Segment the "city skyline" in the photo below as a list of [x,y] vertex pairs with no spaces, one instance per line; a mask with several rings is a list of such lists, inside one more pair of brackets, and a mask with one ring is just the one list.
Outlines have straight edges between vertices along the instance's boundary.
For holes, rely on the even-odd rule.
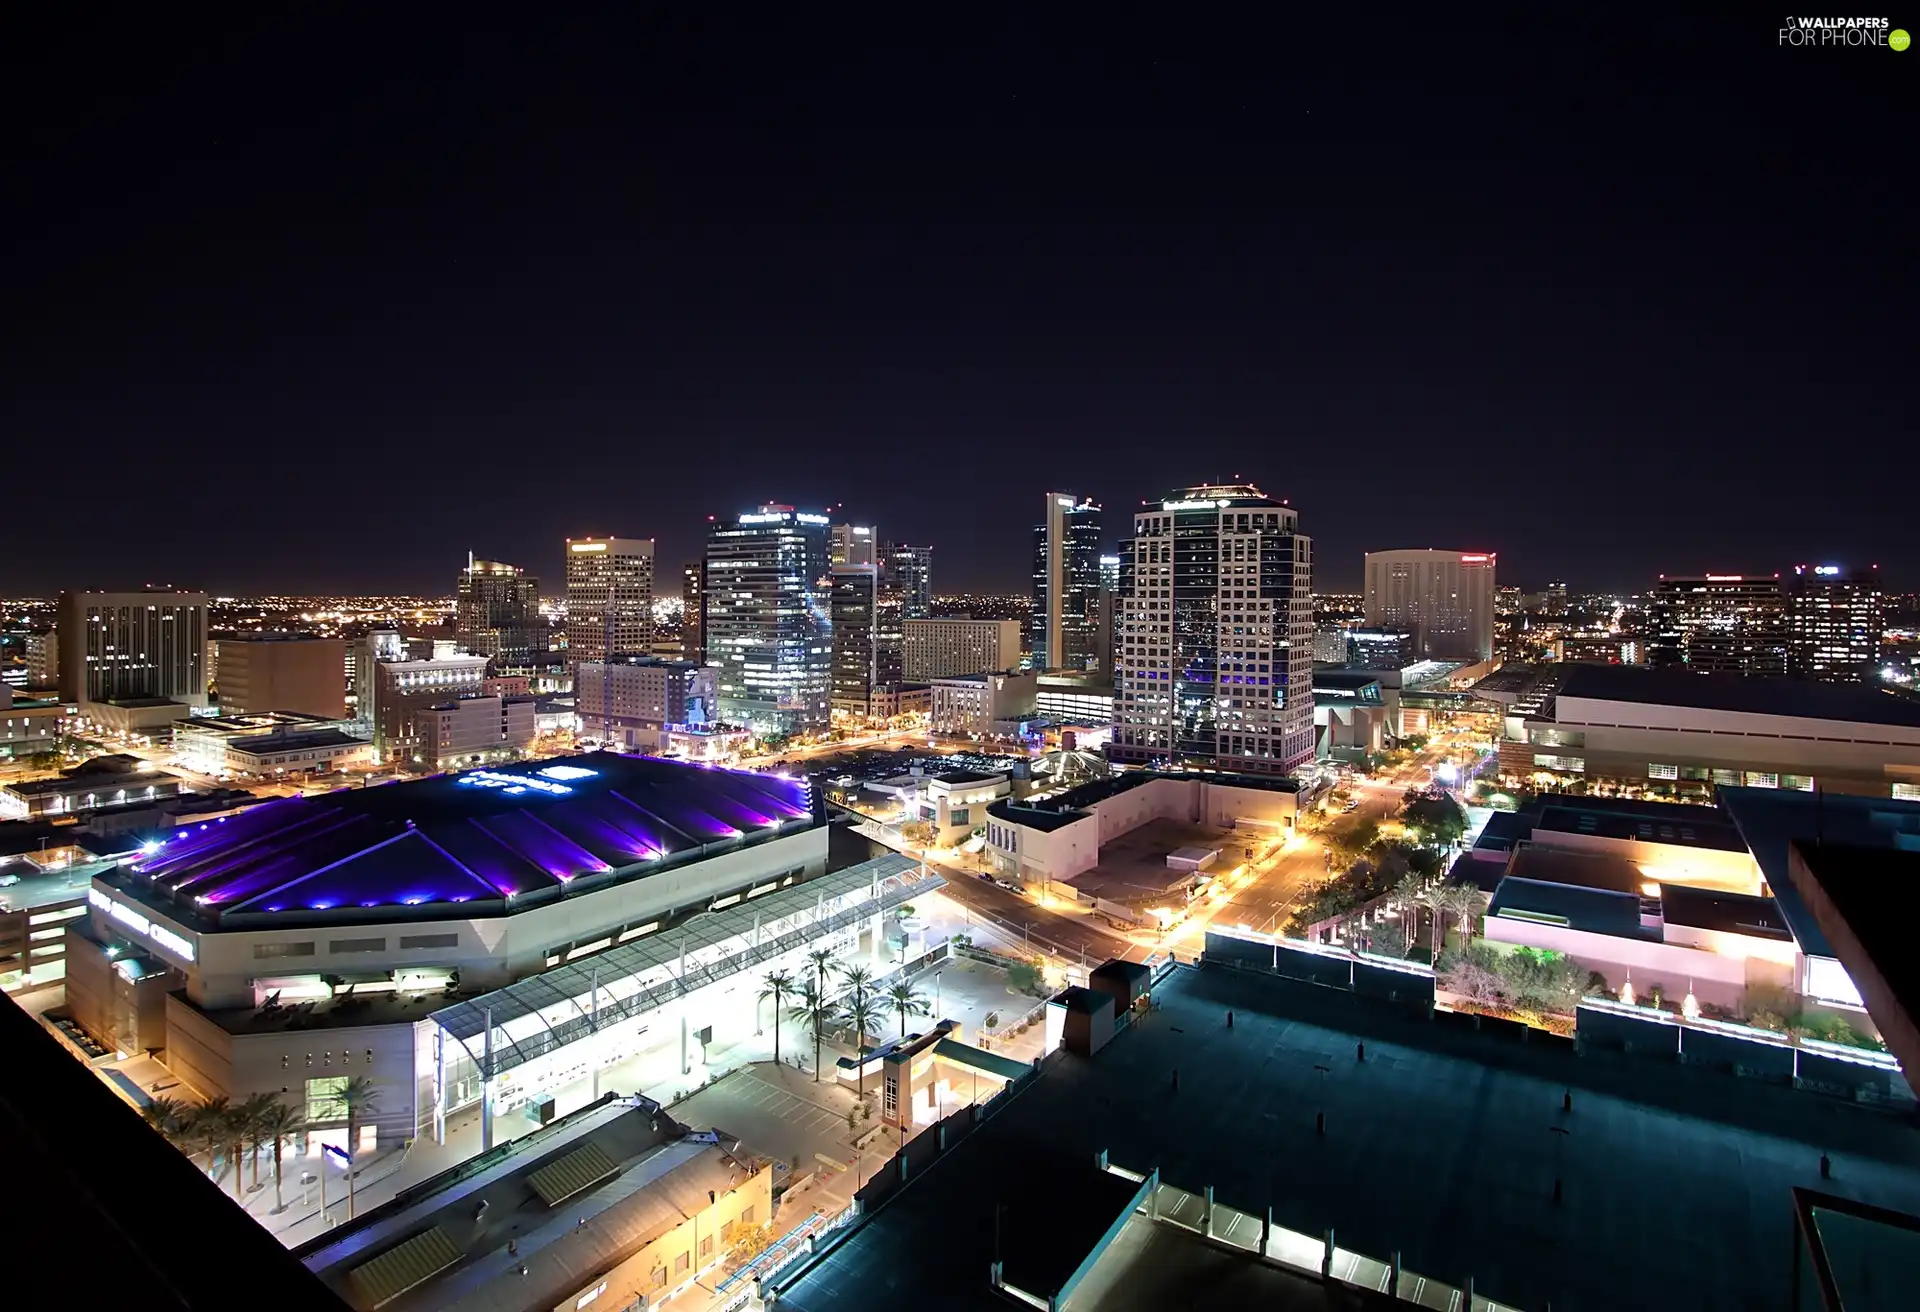
[[[1879,564],[1890,587],[1913,586],[1920,557],[1898,514],[1899,481],[1835,462],[1846,495],[1804,496],[1809,454],[1896,452],[1917,428],[1899,344],[1916,336],[1901,263],[1911,215],[1890,193],[1911,119],[1904,55],[1780,48],[1773,21],[1663,19],[1656,34],[1536,13],[1523,25],[1450,20],[1407,41],[1361,42],[1331,16],[1290,24],[1286,45],[1114,19],[1099,32],[981,29],[939,54],[887,52],[802,19],[753,27],[470,28],[456,49],[425,16],[392,16],[382,38],[265,14],[201,43],[192,20],[164,21],[106,47],[69,16],[50,13],[22,94],[72,111],[22,117],[15,246],[36,251],[11,287],[18,323],[0,421],[25,452],[86,451],[91,501],[127,507],[173,459],[249,486],[347,494],[369,477],[409,503],[370,532],[208,515],[170,534],[129,513],[0,562],[0,595],[157,579],[233,593],[435,589],[468,551],[558,579],[557,542],[590,532],[655,536],[663,569],[698,558],[705,514],[730,514],[769,495],[831,505],[888,537],[942,550],[944,587],[1016,591],[1036,494],[1065,486],[1121,515],[1174,486],[1241,477],[1315,520],[1323,583],[1356,588],[1364,550],[1470,541],[1516,579],[1642,587],[1658,572],[1776,570],[1809,559]],[[924,476],[926,453],[965,450],[982,459],[977,487]],[[1488,513],[1491,487],[1513,475],[1534,490]],[[339,102],[340,67],[366,92]]]

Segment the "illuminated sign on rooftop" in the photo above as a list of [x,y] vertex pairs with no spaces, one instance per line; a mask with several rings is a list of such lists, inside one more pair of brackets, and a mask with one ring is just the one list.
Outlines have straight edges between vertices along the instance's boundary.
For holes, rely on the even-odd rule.
[[565,785],[536,777],[514,775],[485,770],[477,770],[461,777],[458,782],[463,785],[502,789],[516,795],[530,789],[551,795],[570,795],[573,790]]

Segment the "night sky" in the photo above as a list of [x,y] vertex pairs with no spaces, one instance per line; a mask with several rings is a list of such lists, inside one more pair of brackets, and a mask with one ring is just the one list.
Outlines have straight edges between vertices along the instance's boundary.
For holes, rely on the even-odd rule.
[[1500,551],[1503,581],[1642,588],[1657,571],[1772,570],[1803,559],[1878,561],[1889,585],[1920,587],[1916,160],[1920,51],[1779,49],[1779,15],[1653,22],[1616,7],[1492,20],[1449,6],[1407,23],[1338,5],[1309,22],[1199,22],[1076,7],[1062,28],[974,19],[964,6],[827,27],[819,6],[589,22],[522,10],[310,7],[296,20],[224,8],[203,25],[176,5],[82,27],[77,5],[14,6],[0,23],[8,113],[0,421],[12,542],[0,558],[0,596],[162,579],[222,591],[449,590],[468,549],[558,578],[562,538],[595,531],[658,537],[663,572],[697,555],[706,518],[772,499],[824,507],[936,549],[936,588],[1024,589],[1042,492],[1069,489],[1104,501],[1116,537],[1139,501],[1180,483],[1239,474],[1301,507],[1323,590],[1357,585],[1365,548],[1437,546]]

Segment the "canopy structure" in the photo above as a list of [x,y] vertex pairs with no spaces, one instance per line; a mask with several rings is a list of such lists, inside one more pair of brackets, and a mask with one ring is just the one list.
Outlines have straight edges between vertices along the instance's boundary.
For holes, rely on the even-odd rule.
[[663,1004],[779,958],[825,936],[905,904],[944,885],[944,879],[907,856],[888,854],[818,878],[770,891],[719,910],[701,913],[680,924],[433,1012],[431,1019],[470,1056],[485,1079],[571,1044],[608,1025],[652,1011]]

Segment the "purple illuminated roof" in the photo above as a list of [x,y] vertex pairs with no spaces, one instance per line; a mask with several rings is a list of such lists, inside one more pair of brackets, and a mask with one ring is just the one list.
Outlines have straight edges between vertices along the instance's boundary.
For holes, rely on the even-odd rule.
[[606,753],[595,753],[553,761],[529,762],[410,783],[275,801],[222,821],[178,829],[155,853],[133,866],[159,890],[212,914],[484,902],[561,889],[580,877],[639,867],[714,843],[728,843],[816,818],[811,788],[805,781]]

